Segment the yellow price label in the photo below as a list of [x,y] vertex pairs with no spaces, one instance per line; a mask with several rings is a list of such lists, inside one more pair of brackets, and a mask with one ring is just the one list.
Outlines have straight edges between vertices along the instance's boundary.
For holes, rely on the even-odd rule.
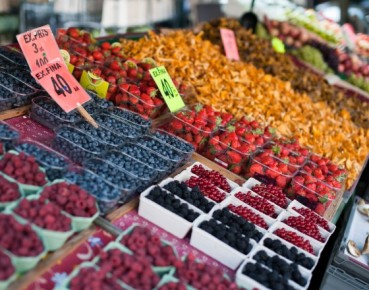
[[185,106],[183,100],[173,82],[169,74],[164,66],[160,66],[149,70],[150,73],[159,89],[160,92],[164,98],[165,101],[171,112],[175,112],[179,110]]
[[98,96],[102,98],[106,98],[109,86],[109,83],[105,81],[101,78],[91,73],[92,72],[83,71],[81,76],[80,83],[84,89],[96,92]]

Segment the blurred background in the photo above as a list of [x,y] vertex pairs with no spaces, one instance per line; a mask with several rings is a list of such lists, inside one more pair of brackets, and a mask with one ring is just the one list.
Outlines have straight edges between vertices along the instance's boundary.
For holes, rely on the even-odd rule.
[[[187,27],[222,16],[240,17],[243,13],[249,10],[251,0],[245,0],[0,0],[0,44],[13,42],[15,34],[49,23],[54,31],[60,27],[69,27],[74,26],[86,29],[100,35],[110,33],[133,31],[140,31],[155,27]],[[308,8],[314,8],[328,18],[340,23],[351,22],[357,32],[369,33],[369,1],[350,1],[346,0],[336,1],[324,1],[302,0],[288,1],[282,0],[276,1],[258,0],[255,5],[255,13],[260,13],[265,9],[265,5],[272,5],[274,1],[285,6],[296,4]]]

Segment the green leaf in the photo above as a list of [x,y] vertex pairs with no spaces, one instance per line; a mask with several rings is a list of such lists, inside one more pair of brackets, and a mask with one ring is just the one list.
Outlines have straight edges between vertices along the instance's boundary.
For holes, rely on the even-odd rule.
[[203,105],[201,104],[196,104],[195,107],[195,111],[197,112],[201,111],[201,110],[203,107]]
[[342,174],[337,177],[336,176],[336,180],[339,182],[343,182],[347,177],[347,174]]
[[277,155],[279,155],[281,151],[281,150],[280,146],[276,145],[275,144],[272,148],[273,153]]
[[276,133],[276,129],[271,127],[268,127],[268,129],[269,133],[274,135]]
[[257,128],[259,129],[252,130],[252,133],[258,135],[262,135],[264,133],[262,129],[261,128]]
[[235,126],[230,125],[228,126],[227,127],[227,131],[230,132],[234,132],[235,130]]
[[326,196],[322,196],[318,198],[319,202],[323,204],[327,202],[328,201],[328,197]]

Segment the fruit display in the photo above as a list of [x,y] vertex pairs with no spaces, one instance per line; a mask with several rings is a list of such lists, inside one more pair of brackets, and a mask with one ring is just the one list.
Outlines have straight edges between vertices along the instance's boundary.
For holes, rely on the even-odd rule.
[[14,255],[21,257],[35,257],[39,255],[44,252],[44,246],[41,240],[36,233],[28,223],[24,224],[18,223],[13,216],[2,214],[0,214],[0,221],[2,232],[0,236],[0,246]]
[[[346,182],[347,187],[351,186],[358,175],[366,156],[368,145],[366,141],[367,130],[366,119],[367,104],[353,98],[348,98],[328,84],[321,77],[302,69],[297,68],[289,58],[276,53],[268,42],[256,38],[240,28],[240,34],[236,25],[236,33],[241,59],[255,64],[264,69],[265,73],[250,64],[229,61],[222,53],[220,48],[202,39],[202,35],[196,35],[190,32],[174,31],[164,35],[149,34],[149,36],[138,41],[122,40],[123,50],[127,56],[136,58],[155,57],[159,65],[161,58],[170,59],[170,67],[166,61],[169,72],[192,84],[196,101],[212,106],[217,110],[231,113],[238,119],[246,115],[265,122],[276,128],[282,135],[298,137],[302,145],[309,147],[317,154],[321,154],[335,162],[344,165],[350,174]],[[193,133],[185,135],[195,129],[179,118],[168,124],[168,131],[194,143],[196,149],[205,136],[209,136],[212,132],[204,132],[193,142]],[[226,20],[218,20],[203,28],[205,36],[222,27],[234,29]],[[187,120],[183,113],[175,113],[180,117]],[[195,61],[197,66],[185,66]],[[220,43],[220,39],[215,35],[216,43]],[[195,113],[191,113],[190,118],[192,122]],[[277,72],[287,70],[281,75]],[[270,64],[264,58],[270,58]],[[188,130],[182,130],[186,125]],[[340,149],[336,146],[341,143]],[[181,47],[180,53],[177,47]],[[247,45],[251,47],[242,48]]]
[[318,226],[306,219],[300,216],[290,216],[287,218],[282,220],[282,223],[283,222],[291,227],[296,229],[305,234],[321,242],[325,242],[325,240],[320,233]]
[[23,152],[29,155],[34,156],[38,164],[44,168],[48,180],[53,181],[57,179],[61,179],[66,171],[67,165],[68,167],[69,162],[68,158],[54,151],[50,148],[36,141],[27,140],[21,142],[14,147],[19,152]]
[[252,256],[253,259],[261,264],[266,265],[270,269],[276,272],[280,275],[285,279],[291,280],[295,282],[301,286],[306,286],[307,280],[303,275],[299,269],[297,264],[289,263],[285,260],[277,255],[270,256],[265,250],[261,250]]
[[101,155],[105,150],[104,144],[99,142],[89,135],[71,126],[63,126],[58,128],[56,137],[54,140],[52,147],[56,150],[69,157],[73,161],[80,164],[85,160],[91,158]]
[[201,177],[199,177],[191,176],[186,182],[186,183],[190,188],[199,187],[200,190],[205,196],[218,203],[223,201],[226,197],[226,193],[217,188],[212,182],[205,178]]
[[234,214],[227,208],[222,208],[224,209],[213,211],[212,217],[223,224],[229,227],[229,231],[235,233],[239,233],[258,242],[260,241],[264,234],[258,230],[252,222],[245,221],[242,217]]
[[19,139],[19,135],[20,136],[17,130],[16,130],[12,127],[4,122],[0,121],[0,140],[3,145],[3,150],[9,150],[13,145],[13,143]]
[[65,174],[64,178],[71,183],[73,183],[79,186],[91,194],[97,200],[99,208],[102,213],[105,213],[114,208],[122,195],[122,191],[118,188],[109,182],[108,182],[102,177],[86,169],[82,168],[75,168],[70,170]]
[[164,208],[172,212],[190,222],[193,222],[199,215],[199,213],[189,208],[188,204],[175,197],[175,195],[164,190],[157,186],[155,186],[146,197],[147,198],[158,204]]
[[252,248],[252,244],[250,243],[249,238],[245,236],[240,232],[234,229],[235,228],[230,228],[214,219],[210,219],[209,221],[204,221],[199,224],[199,228],[203,230],[212,235],[226,244],[240,252],[246,255],[250,252]]
[[255,195],[253,195],[250,191],[245,193],[240,191],[241,192],[238,192],[234,195],[236,198],[249,205],[261,212],[269,216],[274,218],[278,216],[278,214],[276,211],[276,207],[266,199],[262,197]]
[[97,269],[93,267],[85,267],[79,271],[78,275],[72,278],[70,282],[67,287],[72,290],[79,290],[88,288],[92,289],[111,290],[117,290],[122,289],[121,285],[117,281],[111,277],[106,276],[106,272],[105,269]]
[[40,186],[44,185],[48,182],[45,174],[37,163],[34,156],[27,155],[23,152],[18,154],[7,152],[0,161],[0,171],[9,176],[13,178],[21,184],[30,185]]
[[136,256],[145,258],[149,261],[151,265],[158,267],[164,267],[171,266],[175,265],[178,260],[177,254],[176,254],[171,245],[163,243],[163,242],[159,236],[151,233],[150,230],[144,227],[137,226],[133,228],[131,232],[123,236],[120,242],[132,251]]
[[95,198],[87,192],[76,185],[65,182],[61,182],[48,186],[43,189],[40,195],[40,201],[42,202],[46,200],[56,204],[58,206],[64,211],[73,216],[80,217],[91,217],[95,215],[98,211],[96,204]]
[[292,179],[291,184],[288,190],[288,196],[292,198],[297,200],[320,215],[324,214],[324,213],[329,206],[336,195],[337,190],[331,187],[319,179],[313,176],[306,173],[301,172]]
[[228,207],[230,211],[231,211],[237,214],[243,218],[262,228],[267,229],[268,227],[268,225],[263,218],[259,214],[252,210],[246,207],[241,205],[237,206],[232,204],[231,203]]
[[226,129],[221,129],[214,134],[209,140],[208,144],[203,150],[202,154],[209,159],[215,161],[223,166],[229,170],[237,174],[241,174],[244,170],[245,165],[249,160],[251,154],[255,152],[256,148],[255,144],[251,144],[237,135],[233,126],[230,126]]
[[194,147],[189,143],[178,137],[161,130],[157,130],[151,134],[150,135],[151,138],[157,140],[164,143],[169,146],[171,146],[181,153],[180,154],[184,156],[184,158],[188,158],[194,151]]
[[60,207],[53,203],[47,203],[41,200],[34,200],[22,199],[17,206],[13,209],[14,213],[23,218],[31,223],[36,225],[41,228],[53,231],[66,232],[71,230],[71,219],[62,213]]
[[318,225],[327,231],[330,231],[330,228],[328,222],[323,218],[315,213],[311,210],[307,208],[301,208],[293,207],[292,209],[309,220],[309,221]]
[[15,201],[21,198],[22,194],[17,183],[11,182],[2,176],[0,174],[0,203],[6,203],[10,202]]
[[173,114],[172,119],[166,124],[161,127],[166,130],[166,131],[180,137],[193,145],[196,151],[201,151],[204,147],[209,138],[217,129],[221,121],[221,119],[216,116],[214,109],[210,106],[205,106],[198,104],[183,109],[182,110]]
[[242,269],[242,274],[246,275],[246,276],[251,278],[258,282],[262,285],[270,289],[277,290],[281,289],[292,290],[296,288],[288,284],[287,280],[277,273],[267,268],[260,263],[256,262],[247,262]]
[[215,206],[215,203],[206,198],[204,194],[203,194],[198,186],[193,187],[191,191],[185,182],[181,182],[177,180],[174,180],[165,185],[163,188],[167,190],[173,194],[186,201],[205,213],[209,213],[211,209]]
[[0,251],[0,282],[3,281],[5,281],[15,274],[15,270],[13,265],[12,264],[10,257],[7,255],[2,251]]
[[115,107],[110,109],[107,113],[120,118],[133,124],[142,129],[142,133],[146,133],[147,130],[151,127],[152,123],[150,119],[146,119],[144,118],[140,115],[126,109]]
[[217,171],[215,170],[208,170],[204,168],[201,164],[195,164],[191,169],[191,173],[192,173],[200,177],[205,178],[211,181],[214,185],[227,192],[231,192],[232,188],[227,179]]
[[309,253],[313,254],[314,252],[312,245],[311,246],[310,241],[306,240],[295,232],[291,231],[281,228],[282,229],[278,229],[273,232],[276,235],[287,241],[300,248],[308,252]]
[[271,184],[265,185],[267,184],[259,184],[252,187],[251,190],[266,199],[276,204],[282,208],[287,208],[288,204],[288,200],[287,200],[286,196],[280,188]]
[[289,248],[278,239],[273,239],[269,237],[263,241],[263,245],[276,253],[297,264],[302,266],[307,269],[311,269],[313,268],[315,264],[314,260],[306,255],[305,253],[299,252],[298,247],[297,249],[294,245],[290,248]]

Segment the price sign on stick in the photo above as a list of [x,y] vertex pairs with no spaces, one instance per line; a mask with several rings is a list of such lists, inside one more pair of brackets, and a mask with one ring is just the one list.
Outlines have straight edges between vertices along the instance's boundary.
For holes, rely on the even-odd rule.
[[85,103],[91,99],[87,93],[70,73],[60,53],[54,37],[49,26],[48,25],[17,35],[17,38],[26,59],[31,69],[31,74],[43,87],[64,111],[68,113],[76,108],[84,118],[92,125],[98,129],[98,125],[95,121],[82,106]]
[[182,98],[179,93],[174,84],[170,76],[164,66],[160,66],[149,70],[150,73],[164,98],[165,101],[171,112],[175,112],[184,107],[185,105]]
[[231,60],[240,60],[237,44],[235,36],[234,31],[233,31],[229,29],[221,28],[220,31],[224,49],[226,54],[226,57]]
[[43,26],[21,34],[17,35],[18,42],[27,61],[31,71],[37,70],[46,65],[51,61],[57,58],[60,58],[60,54],[58,46],[49,25]]

